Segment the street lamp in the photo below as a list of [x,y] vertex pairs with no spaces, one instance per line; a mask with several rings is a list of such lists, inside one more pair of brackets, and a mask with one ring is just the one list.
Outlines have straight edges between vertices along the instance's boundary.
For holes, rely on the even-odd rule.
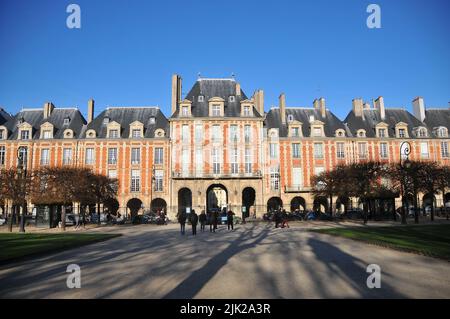
[[[400,167],[404,170],[406,171],[410,169],[411,165],[411,163],[409,159],[409,155],[411,151],[411,146],[409,142],[405,141],[401,143],[400,148]],[[407,199],[408,193],[408,184],[405,177],[405,179],[403,179],[402,184],[403,184],[401,188],[403,192],[402,197],[402,207],[405,218],[404,220],[406,220],[406,215],[409,211],[409,207]],[[402,161],[404,157],[405,157],[404,161]],[[406,213],[405,210],[405,206],[406,208]],[[403,218],[402,221],[403,223]]]
[[20,227],[19,232],[25,232],[25,223],[26,209],[27,211],[25,198],[26,192],[26,180],[25,182],[26,176],[27,164],[26,162],[27,158],[26,154],[27,148],[24,146],[20,146],[17,151],[17,155],[18,163],[17,172],[20,183],[21,190],[20,188],[20,190],[23,196],[24,196],[22,206],[22,216],[20,222]]

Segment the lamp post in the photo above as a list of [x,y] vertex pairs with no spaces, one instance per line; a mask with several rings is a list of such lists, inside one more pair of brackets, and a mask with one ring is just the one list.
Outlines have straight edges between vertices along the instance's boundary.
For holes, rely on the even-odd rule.
[[[409,142],[405,141],[401,143],[400,148],[400,168],[406,172],[410,169],[411,165],[411,163],[409,159],[409,157],[411,150],[411,146]],[[408,194],[408,185],[407,178],[402,179],[402,184],[403,184],[401,188],[403,193],[402,196],[402,211],[403,209],[402,223],[406,224],[406,215],[409,211],[409,206],[407,198]],[[405,159],[403,161],[403,157],[404,155]],[[402,176],[406,176],[404,175],[402,174]],[[406,206],[406,210],[405,212],[405,208]]]
[[18,165],[17,170],[18,178],[20,182],[20,191],[21,197],[23,194],[22,213],[22,214],[20,222],[20,227],[19,232],[25,233],[25,226],[26,210],[27,210],[25,197],[26,195],[26,177],[27,171],[26,173],[27,167],[26,162],[27,158],[25,152],[26,154],[26,147],[22,146],[20,148],[19,146],[17,153]]

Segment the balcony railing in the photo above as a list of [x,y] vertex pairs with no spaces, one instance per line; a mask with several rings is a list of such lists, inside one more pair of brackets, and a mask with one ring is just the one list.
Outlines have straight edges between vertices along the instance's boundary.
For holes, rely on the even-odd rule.
[[287,186],[286,184],[285,189],[285,193],[305,192],[312,190],[311,189],[311,187],[307,187],[300,185],[293,185]]
[[262,178],[262,171],[254,171],[250,173],[242,172],[235,173],[230,169],[226,170],[222,170],[216,174],[212,172],[208,172],[192,170],[185,171],[181,170],[177,170],[172,172],[172,178],[179,179],[186,179],[201,178],[199,179],[222,178],[232,179],[235,178]]

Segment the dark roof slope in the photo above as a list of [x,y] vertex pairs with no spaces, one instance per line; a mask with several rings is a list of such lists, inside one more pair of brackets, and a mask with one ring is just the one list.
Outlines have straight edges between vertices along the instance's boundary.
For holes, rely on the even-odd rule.
[[[320,110],[311,108],[294,108],[290,107],[286,109],[286,117],[292,115],[294,120],[302,123],[302,132],[304,137],[309,137],[311,134],[310,119],[313,115],[314,120],[318,120],[324,123],[324,132],[327,137],[334,137],[336,129],[342,129],[347,131],[345,126],[331,111],[327,110],[325,118],[321,116]],[[273,108],[266,114],[265,124],[268,129],[273,128],[279,128],[279,137],[287,137],[288,133],[287,124],[288,126],[288,120],[284,126],[281,122],[281,117],[279,108]]]
[[430,109],[425,111],[425,117],[424,122],[428,127],[432,132],[435,128],[440,127],[446,127],[448,132],[450,132],[450,109]]
[[363,110],[363,117],[356,117],[353,111],[349,113],[344,121],[348,126],[354,136],[355,136],[358,129],[365,129],[367,137],[376,137],[375,126],[381,122],[388,124],[388,137],[396,137],[395,126],[402,121],[408,125],[408,132],[410,137],[413,137],[413,129],[420,126],[427,126],[420,121],[405,109],[391,109],[385,108],[385,119],[382,120],[378,109],[373,109]]
[[2,108],[0,108],[0,125],[5,125],[5,123],[6,123],[12,119],[12,116],[8,113]]
[[[225,105],[224,112],[225,117],[239,117],[241,113],[241,109],[240,102],[244,100],[248,99],[244,92],[240,89],[241,95],[236,97],[236,81],[233,79],[208,79],[198,79],[185,98],[192,102],[191,108],[192,116],[195,117],[209,117],[209,99],[215,97],[219,97],[225,100],[224,107]],[[257,117],[263,116],[253,107],[253,114]],[[235,96],[235,102],[229,102],[229,96]],[[204,96],[203,102],[199,102],[198,99],[200,95]],[[172,117],[178,117],[179,113],[178,108]]]
[[[98,138],[106,138],[107,134],[107,124],[104,123],[104,119],[108,118],[110,122],[115,121],[121,125],[121,138],[128,138],[130,131],[130,124],[136,121],[143,123],[144,127],[144,137],[149,138],[154,137],[155,130],[160,128],[165,131],[165,136],[169,136],[169,123],[167,119],[158,107],[113,107],[108,108],[95,118],[92,122],[88,124],[83,132],[82,137],[85,138],[86,131],[90,129],[95,130]],[[155,121],[154,124],[150,123],[152,117]]]
[[[64,130],[69,129],[73,130],[75,139],[79,137],[83,127],[87,123],[79,110],[75,108],[55,108],[47,119],[44,119],[42,109],[24,109],[14,116],[8,123],[12,133],[9,137],[9,139],[17,139],[18,131],[17,127],[20,122],[27,122],[33,127],[32,136],[33,139],[40,139],[40,126],[46,122],[50,123],[54,126],[53,139],[59,139],[63,138]],[[69,125],[64,125],[64,119],[70,119]]]

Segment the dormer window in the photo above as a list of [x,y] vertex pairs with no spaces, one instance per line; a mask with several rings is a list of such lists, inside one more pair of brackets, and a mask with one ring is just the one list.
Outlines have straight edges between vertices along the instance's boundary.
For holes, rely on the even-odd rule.
[[210,114],[214,117],[219,117],[221,114],[221,105],[217,104],[213,104],[212,107],[212,114]]
[[365,130],[361,129],[357,131],[357,136],[360,137],[365,137],[366,135],[366,134]]
[[22,124],[23,122],[24,124],[24,120],[22,116],[21,118],[18,119],[18,125]]
[[236,96],[232,95],[230,96],[229,97],[229,102],[231,103],[235,102],[235,97]]
[[181,115],[185,117],[189,116],[189,108],[188,106],[184,106],[180,109],[182,110]]
[[313,127],[312,130],[312,136],[315,137],[319,137],[323,136],[322,132],[322,128],[320,127]]
[[243,115],[245,116],[249,116],[251,115],[251,111],[250,106],[244,106],[243,111]]
[[427,137],[427,130],[424,128],[419,128],[418,133],[418,137]]
[[447,137],[448,133],[446,128],[445,127],[441,127],[437,129],[437,136],[441,138],[443,138]]
[[337,129],[335,135],[338,137],[345,137],[345,131],[342,129]]
[[156,120],[155,117],[150,117],[149,122],[149,124],[155,124]]
[[383,138],[387,137],[386,136],[386,129],[384,128],[380,129],[378,129],[378,137]]
[[300,127],[296,126],[292,127],[290,127],[290,129],[289,133],[291,137],[300,137]]
[[63,125],[69,125],[70,123],[70,117],[69,119],[68,117],[64,119]]
[[45,139],[51,139],[52,137],[52,132],[49,130],[44,130],[42,133],[42,138]]
[[132,132],[132,138],[141,138],[141,129],[133,129]]
[[64,132],[64,138],[72,138],[73,136],[73,131],[69,129],[66,129]]
[[406,136],[406,130],[403,128],[402,128],[398,130],[398,137],[401,138],[405,138]]
[[29,130],[21,130],[20,135],[20,139],[23,140],[28,140],[30,138],[30,134]]
[[198,102],[204,102],[204,96],[203,95],[199,95],[198,98]]
[[103,120],[103,124],[109,124],[110,120],[109,117],[105,117]]
[[6,133],[5,129],[0,129],[0,140],[5,139],[6,139]]
[[110,129],[109,132],[109,138],[114,138],[112,139],[119,138],[119,130],[117,129]]
[[86,136],[89,138],[95,138],[96,136],[96,132],[93,130],[91,129],[87,131]]
[[287,117],[287,118],[288,123],[292,123],[290,122],[294,121],[294,116],[291,114],[290,113]]

